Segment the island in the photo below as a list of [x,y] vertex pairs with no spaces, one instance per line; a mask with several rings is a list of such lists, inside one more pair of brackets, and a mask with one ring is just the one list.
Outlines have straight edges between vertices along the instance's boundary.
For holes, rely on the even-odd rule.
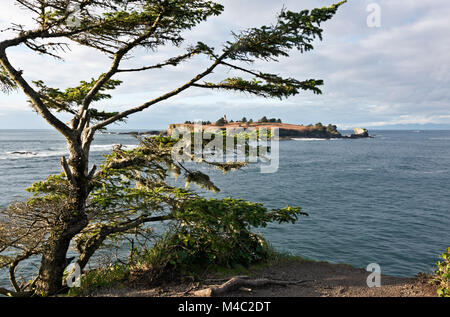
[[[279,128],[279,140],[290,140],[298,138],[336,139],[351,139],[370,138],[368,130],[363,128],[357,128],[353,129],[353,133],[349,135],[343,135],[337,130],[337,126],[332,124],[324,125],[321,123],[306,125],[300,125],[284,123],[279,119],[268,119],[264,117],[257,121],[247,120],[245,117],[239,121],[227,120],[225,116],[214,122],[207,121],[202,123],[202,128],[215,131],[225,130],[229,131],[247,129],[265,129],[269,131],[273,128]],[[184,124],[170,124],[168,129],[165,134],[170,135],[177,129],[187,129],[191,131],[194,131],[195,122],[186,121]]]

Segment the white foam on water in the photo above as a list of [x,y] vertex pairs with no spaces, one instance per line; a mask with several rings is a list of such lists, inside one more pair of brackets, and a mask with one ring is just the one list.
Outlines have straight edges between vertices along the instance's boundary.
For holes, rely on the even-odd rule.
[[17,152],[15,151],[6,152],[0,154],[0,160],[13,159],[35,158],[49,157],[54,156],[59,156],[68,154],[67,150],[60,149],[56,149],[54,150],[49,150],[37,152],[29,151],[16,151],[18,152],[26,152],[26,154],[15,153]]
[[[68,151],[64,148],[57,149],[51,149],[37,152],[33,151],[21,150],[15,151],[11,151],[0,153],[0,160],[15,159],[21,159],[38,158],[59,156],[68,155]],[[112,151],[113,148],[119,144],[107,144],[105,145],[92,145],[90,152],[105,152]],[[126,150],[130,150],[134,149],[138,147],[138,145],[122,145],[122,149]],[[25,154],[22,154],[16,152],[21,152]]]
[[[120,145],[118,144],[107,144],[105,145],[92,145],[90,151],[92,152],[111,151],[112,151],[114,147]],[[125,150],[130,150],[134,149],[138,147],[138,145],[122,145],[122,149]]]
[[334,141],[339,140],[341,139],[335,138],[330,139],[316,138],[292,138],[292,140],[299,141]]

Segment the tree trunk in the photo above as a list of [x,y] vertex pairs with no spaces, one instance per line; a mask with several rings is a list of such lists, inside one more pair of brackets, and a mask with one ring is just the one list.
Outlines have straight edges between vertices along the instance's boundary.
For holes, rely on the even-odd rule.
[[66,267],[66,256],[70,243],[72,237],[69,236],[63,233],[60,234],[53,232],[47,243],[46,249],[43,254],[39,274],[39,278],[36,285],[36,293],[41,296],[49,296],[57,294],[62,288],[63,273]]
[[83,247],[83,252],[81,253],[77,263],[80,267],[82,273],[84,269],[95,252],[102,244],[107,237],[109,233],[105,228],[102,228],[99,233],[91,237],[86,243]]
[[69,159],[67,163],[69,169],[64,169],[71,184],[73,192],[72,202],[68,208],[70,210],[64,210],[57,221],[55,226],[50,233],[43,254],[39,271],[38,280],[36,284],[36,294],[42,296],[49,296],[57,294],[62,288],[63,284],[63,274],[67,265],[66,260],[67,252],[70,246],[71,240],[88,225],[88,218],[85,211],[87,198],[89,194],[88,162],[89,145],[83,148],[81,138],[75,141],[68,139]]

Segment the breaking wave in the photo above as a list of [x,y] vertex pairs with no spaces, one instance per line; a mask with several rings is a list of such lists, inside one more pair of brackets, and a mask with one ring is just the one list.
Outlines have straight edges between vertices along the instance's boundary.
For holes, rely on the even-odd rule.
[[[0,154],[0,160],[37,158],[52,157],[59,156],[68,155],[68,151],[64,148],[60,148],[56,149],[49,149],[37,151],[29,150],[21,150],[5,152]],[[90,152],[107,152],[112,151],[113,148],[119,144],[107,144],[105,145],[92,145]],[[122,148],[126,150],[136,149],[137,145],[133,145],[129,144],[130,145],[122,145]]]

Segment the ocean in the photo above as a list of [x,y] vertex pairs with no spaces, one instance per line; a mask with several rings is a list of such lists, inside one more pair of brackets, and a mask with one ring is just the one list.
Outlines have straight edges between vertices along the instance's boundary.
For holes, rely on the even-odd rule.
[[[296,140],[280,142],[280,166],[277,173],[261,174],[258,166],[252,165],[241,170],[223,175],[220,171],[210,170],[211,178],[222,191],[217,194],[207,194],[212,197],[234,197],[260,202],[271,208],[284,207],[288,204],[301,207],[310,217],[303,217],[295,224],[273,224],[263,229],[256,229],[278,250],[316,260],[350,264],[364,269],[370,263],[379,263],[383,274],[399,276],[413,276],[419,272],[431,272],[438,257],[450,244],[450,131],[372,131],[373,139],[343,140]],[[49,174],[60,173],[59,157],[66,153],[64,139],[56,132],[49,130],[0,130],[0,207],[6,207],[10,202],[27,198],[26,188],[34,182],[45,179]],[[111,150],[114,144],[123,144],[127,149],[136,146],[137,140],[130,135],[98,134],[92,146],[91,163],[100,163],[104,154]],[[8,281],[4,271],[0,276],[0,286]],[[18,151],[32,153],[28,154],[12,154]]]

